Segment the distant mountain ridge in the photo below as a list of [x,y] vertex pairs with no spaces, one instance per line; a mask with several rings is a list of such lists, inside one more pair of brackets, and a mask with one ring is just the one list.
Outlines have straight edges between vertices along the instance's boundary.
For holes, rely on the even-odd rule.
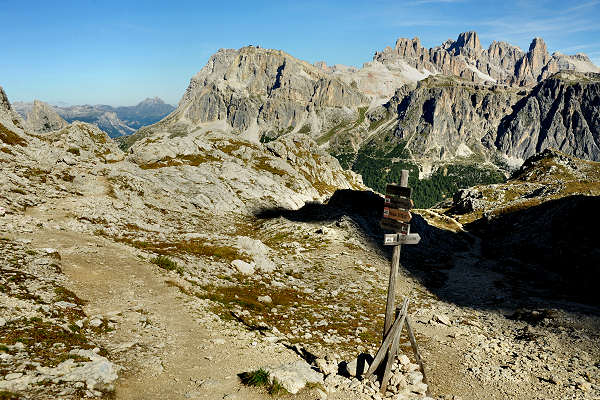
[[[47,105],[50,109],[67,122],[80,121],[94,124],[104,131],[108,133],[110,137],[116,137],[129,135],[133,133],[141,127],[155,123],[163,118],[176,108],[171,105],[166,103],[158,97],[146,99],[134,106],[125,106],[115,107],[107,105],[79,105],[58,107],[60,106]],[[38,101],[32,103],[16,102],[13,105],[14,109],[24,118],[35,108],[35,103],[42,103]]]

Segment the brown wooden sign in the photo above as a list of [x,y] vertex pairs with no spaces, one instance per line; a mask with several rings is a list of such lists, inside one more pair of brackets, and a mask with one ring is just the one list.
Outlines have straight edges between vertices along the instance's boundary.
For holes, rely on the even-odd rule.
[[405,187],[398,185],[392,184],[388,184],[386,187],[386,195],[387,195],[391,197],[399,196],[407,198],[410,198],[411,194],[411,190],[409,187]]
[[387,218],[408,223],[411,220],[412,216],[410,212],[405,210],[393,208],[385,207],[384,208],[383,214],[384,218]]
[[413,207],[413,203],[412,200],[404,197],[394,196],[386,196],[385,199],[384,207],[388,207],[393,208],[409,210]]
[[383,218],[380,222],[380,225],[382,229],[400,233],[408,233],[410,224],[406,223],[392,219],[387,218]]

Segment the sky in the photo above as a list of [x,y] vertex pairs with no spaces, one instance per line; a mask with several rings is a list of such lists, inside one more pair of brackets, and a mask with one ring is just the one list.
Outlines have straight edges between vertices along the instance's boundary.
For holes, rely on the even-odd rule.
[[239,48],[250,44],[284,50],[294,56],[310,62],[323,60],[330,64],[360,65],[371,60],[374,53],[394,44],[398,37],[419,37],[425,47],[434,47],[464,31],[477,30],[483,46],[487,47],[493,40],[506,41],[527,50],[533,37],[543,37],[551,53],[557,51],[568,54],[586,52],[596,65],[600,65],[600,0],[560,1],[395,0],[353,1],[276,0],[272,1],[129,1],[125,0],[29,1],[0,0],[0,17],[3,32],[0,36],[0,82],[12,102],[39,99],[50,103],[132,105],[148,97],[157,96],[174,105],[178,103],[192,77],[219,48]]

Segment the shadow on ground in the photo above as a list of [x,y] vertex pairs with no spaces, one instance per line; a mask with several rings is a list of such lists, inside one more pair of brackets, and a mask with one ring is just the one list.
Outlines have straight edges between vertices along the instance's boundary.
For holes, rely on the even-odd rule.
[[[578,303],[594,306],[586,311],[592,312],[600,304],[598,292],[595,287],[600,277],[600,247],[598,240],[600,197],[572,196],[501,216],[491,220],[479,220],[466,227],[470,233],[455,233],[429,225],[421,216],[413,214],[410,231],[419,233],[422,239],[418,246],[403,246],[401,262],[403,267],[440,299],[462,306],[489,309],[515,309],[525,307],[538,307],[542,304],[558,308],[579,308]],[[346,190],[337,190],[326,203],[310,203],[297,210],[277,208],[258,210],[254,215],[260,219],[283,218],[296,222],[319,223],[354,224],[374,248],[378,248],[391,258],[391,247],[383,245],[383,230],[379,227],[383,206],[383,198],[370,191]],[[453,274],[460,269],[460,275]]]

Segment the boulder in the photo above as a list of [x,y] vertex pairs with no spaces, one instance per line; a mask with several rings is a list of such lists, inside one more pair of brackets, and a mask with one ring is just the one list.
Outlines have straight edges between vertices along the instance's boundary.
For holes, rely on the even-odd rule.
[[235,267],[239,272],[245,275],[250,275],[254,274],[254,265],[253,265],[242,260],[236,259],[231,262],[231,265]]
[[292,394],[296,394],[309,383],[319,384],[323,384],[323,374],[320,373],[312,369],[308,363],[304,360],[300,360],[295,362],[281,365],[277,367],[264,368],[269,374],[270,381],[277,380],[286,390]]

